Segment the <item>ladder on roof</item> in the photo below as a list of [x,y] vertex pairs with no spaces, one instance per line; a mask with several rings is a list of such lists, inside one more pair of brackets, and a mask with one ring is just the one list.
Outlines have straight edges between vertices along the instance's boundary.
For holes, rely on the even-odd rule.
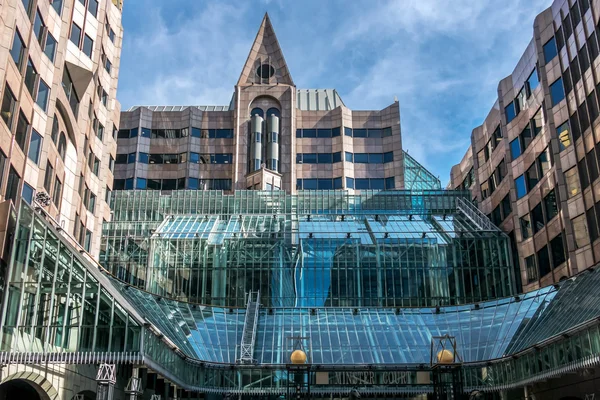
[[258,320],[259,316],[260,300],[260,291],[256,292],[250,292],[248,295],[247,307],[243,329],[240,350],[240,356],[237,361],[238,364],[253,364],[257,361],[253,358]]

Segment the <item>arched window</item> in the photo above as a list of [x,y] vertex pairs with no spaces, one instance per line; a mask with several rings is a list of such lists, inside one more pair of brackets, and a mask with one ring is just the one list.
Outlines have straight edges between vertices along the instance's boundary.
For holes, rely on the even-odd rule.
[[253,115],[258,115],[264,118],[264,113],[262,109],[260,108],[254,108],[251,112],[251,117],[255,116]]
[[279,109],[275,108],[269,108],[267,112],[267,117],[272,116],[270,115],[275,115],[280,118],[281,117]]
[[67,143],[66,142],[66,137],[64,133],[65,132],[61,132],[57,147],[59,155],[60,155],[61,159],[65,159]]

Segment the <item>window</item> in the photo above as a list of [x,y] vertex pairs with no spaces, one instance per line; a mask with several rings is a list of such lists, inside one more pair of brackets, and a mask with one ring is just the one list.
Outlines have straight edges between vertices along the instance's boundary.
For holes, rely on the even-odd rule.
[[564,84],[565,92],[568,93],[572,90],[571,77],[570,73],[570,69],[571,68],[567,67],[562,76],[563,76],[563,80]]
[[[62,11],[63,0],[52,0],[51,3],[52,8],[60,15],[61,15]],[[33,0],[29,0],[31,1]]]
[[96,136],[102,141],[103,140],[104,130],[104,126],[100,123],[99,122],[97,128],[96,132]]
[[109,155],[109,170],[112,172],[114,172],[115,159],[111,156],[113,155]]
[[597,239],[599,235],[598,228],[597,219],[596,219],[594,207],[592,207],[586,211],[587,222],[588,224],[588,228],[590,236],[590,240],[592,243]]
[[526,173],[527,183],[527,187],[528,191],[532,190],[537,184],[539,182],[540,178],[538,169],[536,164],[535,162],[527,169]]
[[370,153],[369,156],[369,163],[372,164],[382,164],[383,162],[383,154],[381,153]]
[[39,10],[38,10],[36,14],[36,17],[33,26],[33,32],[39,44],[42,49],[44,44],[43,39],[45,31],[45,25],[41,17]]
[[61,131],[57,147],[57,152],[58,150],[59,155],[63,161],[65,160],[67,143],[65,133]]
[[354,156],[354,163],[368,163],[369,159],[369,157],[368,153],[355,153]]
[[579,11],[579,7],[576,1],[571,8],[570,13],[572,20],[573,28],[577,28],[576,27],[581,20],[581,15]]
[[62,186],[62,182],[57,178],[56,178],[54,186],[53,198],[53,202],[56,206],[58,209],[60,205]]
[[6,165],[7,159],[6,155],[0,150],[0,186],[1,186],[3,182],[2,183],[4,171]]
[[599,174],[597,163],[597,159],[596,158],[594,149],[591,150],[591,151],[586,154],[586,163],[588,168],[589,174],[589,182],[593,182],[598,178]]
[[40,134],[34,129],[33,129],[31,134],[30,143],[28,151],[28,157],[36,164],[38,164],[42,145],[42,138]]
[[114,29],[113,31],[111,27],[108,22],[107,20],[105,24],[106,26],[106,31],[108,34],[110,40],[114,43],[115,38],[115,34]]
[[353,153],[349,152],[345,152],[345,160],[348,162],[353,163]]
[[482,201],[483,200],[489,197],[490,194],[489,181],[484,181],[480,186],[481,193],[482,197]]
[[585,158],[584,158],[577,163],[577,167],[578,169],[581,186],[582,189],[585,189],[590,185],[589,178],[587,171],[586,162]]
[[332,162],[332,154],[330,153],[319,153],[317,156],[317,163],[322,164],[331,164]]
[[22,3],[25,9],[30,20],[31,20],[33,14],[34,8],[34,0],[22,0]]
[[564,35],[565,39],[568,39],[572,33],[573,32],[571,22],[569,15],[568,13],[564,18],[562,25],[564,28]]
[[16,103],[16,99],[7,83],[5,86],[2,103],[0,111],[2,118],[10,130],[11,130],[14,112],[15,107]]
[[510,142],[510,148],[512,160],[516,159],[522,154],[521,149],[520,140],[518,136],[517,138]]
[[69,100],[70,106],[76,118],[77,117],[79,105],[80,101],[75,89],[69,72],[65,64],[63,72],[62,85],[65,92],[66,96]]
[[533,92],[539,85],[539,80],[537,72],[537,68],[536,70],[535,68],[528,78],[526,82],[526,87],[527,97],[530,97],[533,93]]
[[88,5],[88,11],[92,16],[97,17],[98,7],[98,1],[96,0],[89,0]]
[[15,204],[17,199],[18,193],[18,189],[20,181],[20,178],[16,170],[12,166],[9,171],[7,182],[6,193],[5,198],[11,200]]
[[492,135],[492,149],[495,150],[497,146],[501,143],[503,137],[500,125],[498,125],[498,126],[495,130]]
[[29,128],[29,123],[27,120],[23,111],[20,111],[19,114],[16,131],[15,132],[15,141],[22,151],[24,152]]
[[137,178],[136,181],[136,189],[144,190],[147,189],[147,180],[144,178]]
[[546,148],[541,152],[536,161],[538,167],[539,177],[540,179],[550,170],[551,166],[551,160],[552,160],[549,152],[549,148]]
[[89,193],[88,209],[92,214],[95,213],[96,197],[90,190]]
[[546,64],[548,63],[558,55],[558,51],[556,43],[555,37],[552,37],[549,41],[544,44],[543,49],[545,62]]
[[43,185],[46,190],[47,194],[51,193],[52,179],[53,181],[54,174],[54,170],[51,164],[48,162],[46,166],[45,176],[44,179],[44,183]]
[[595,91],[591,91],[593,92],[591,94],[587,96],[587,103],[590,119],[591,122],[595,121],[599,114],[598,104],[596,98]]
[[31,59],[28,59],[25,76],[25,85],[32,98],[35,99],[35,91],[34,93],[36,81],[38,79],[38,75],[37,71],[32,62]]
[[545,196],[543,200],[546,214],[546,222],[548,222],[554,218],[558,213],[558,209],[556,195],[554,189]]
[[542,207],[541,203],[538,203],[532,210],[530,214],[531,216],[531,220],[533,228],[533,233],[535,234],[542,230],[545,224],[543,216]]
[[582,214],[572,219],[572,223],[575,240],[576,247],[581,248],[585,246],[585,245],[589,243],[589,237],[587,227],[585,214]]
[[543,108],[540,108],[531,120],[531,127],[533,131],[533,137],[536,137],[539,133],[540,135],[543,126],[542,109]]
[[581,131],[579,125],[579,123],[578,114],[576,110],[570,117],[569,121],[570,123],[572,138],[573,141],[576,141],[581,135]]
[[45,46],[43,46],[43,51],[46,56],[52,61],[50,62],[54,62],[57,44],[57,42],[51,34],[47,33],[46,42],[45,41]]
[[525,258],[525,263],[528,283],[531,283],[538,280],[538,274],[537,267],[535,263],[535,255],[532,255]]
[[578,54],[581,68],[581,72],[583,75],[585,71],[589,68],[590,64],[589,58],[587,50],[587,44],[584,44],[580,50]]
[[567,120],[566,122],[560,125],[557,129],[557,134],[559,141],[559,150],[562,151],[571,146],[571,138],[569,132],[569,124]]
[[531,219],[530,214],[527,214],[522,217],[520,217],[520,220],[521,232],[523,240],[524,240],[531,237],[532,235],[532,230]]
[[22,70],[25,58],[24,55],[25,51],[25,47],[22,39],[20,34],[16,28],[14,36],[12,47],[10,51],[12,58],[16,65],[18,70],[21,72]]
[[383,159],[384,163],[394,162],[393,161],[393,152],[387,152],[383,154]]
[[537,254],[540,276],[544,276],[550,272],[550,263],[548,250],[548,246],[547,245],[543,247],[537,252]]
[[577,171],[577,167],[573,167],[565,172],[564,174],[568,195],[568,199],[580,193],[581,188],[579,183]]
[[552,254],[553,264],[553,268],[556,268],[566,261],[566,257],[563,239],[563,234],[561,233],[550,241],[550,246]]
[[341,162],[341,152],[335,152],[337,153],[333,153],[333,163],[336,163]]
[[40,108],[46,112],[50,93],[50,89],[48,85],[41,79],[39,81],[37,96],[36,99],[36,104],[41,107]]
[[107,107],[108,99],[108,94],[103,88],[102,90],[101,101],[104,106]]
[[551,97],[552,101],[552,106],[554,106],[564,99],[565,95],[563,86],[562,82],[562,78],[558,78],[557,80],[553,82],[550,86]]
[[510,103],[509,104],[509,105],[505,107],[505,112],[507,123],[508,124],[509,123],[516,117],[517,113],[515,107],[514,101]]
[[73,23],[72,22],[70,39],[78,48],[80,47],[81,39],[81,29],[77,24]]
[[26,183],[23,184],[22,193],[22,197],[27,203],[31,205],[33,201],[35,191],[33,187]]
[[523,175],[521,175],[515,179],[515,184],[517,195],[517,199],[521,198],[527,194],[526,184],[525,183],[525,179]]
[[89,252],[91,248],[92,234],[92,232],[86,229],[85,229],[84,248],[87,252]]
[[478,160],[478,164],[480,168],[489,158],[487,147],[478,152],[477,156]]
[[506,219],[510,214],[512,212],[512,208],[509,194],[507,194],[501,201],[502,216],[502,220]]
[[84,36],[83,46],[82,49],[84,53],[85,54],[90,58],[92,57],[93,47],[93,41],[86,33]]
[[389,178],[385,178],[385,188],[386,190],[390,190],[395,189],[395,178],[393,177],[387,177]]

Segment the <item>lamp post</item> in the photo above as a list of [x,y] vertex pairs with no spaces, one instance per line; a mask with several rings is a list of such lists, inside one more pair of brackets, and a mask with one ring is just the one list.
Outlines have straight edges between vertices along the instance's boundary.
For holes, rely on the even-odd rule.
[[[288,374],[288,399],[294,399],[299,400],[303,398],[303,388],[307,387],[304,394],[308,397],[310,394],[310,378],[309,374],[310,367],[306,364],[307,358],[307,354],[301,349],[296,349],[291,353],[290,358],[291,364],[288,364],[287,372]],[[290,385],[293,385],[293,396],[290,392]]]

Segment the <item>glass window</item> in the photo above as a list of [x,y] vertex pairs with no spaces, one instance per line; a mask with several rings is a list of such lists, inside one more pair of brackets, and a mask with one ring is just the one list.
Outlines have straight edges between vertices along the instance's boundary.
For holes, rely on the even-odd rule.
[[586,189],[589,185],[590,183],[586,165],[585,157],[577,163],[581,187],[582,189]]
[[341,152],[335,152],[337,153],[333,153],[333,163],[336,163],[341,162]]
[[544,276],[550,272],[550,263],[548,250],[548,246],[547,245],[543,247],[537,252],[537,255],[540,274],[540,276]]
[[385,178],[385,188],[386,190],[390,190],[395,189],[395,178],[393,177],[387,177],[389,178]]
[[480,186],[481,196],[482,194],[482,200],[486,199],[490,194],[489,181],[484,181]]
[[576,27],[581,20],[581,15],[579,11],[579,5],[575,1],[573,5],[571,8],[570,13],[572,20],[573,28],[577,28]]
[[340,177],[333,179],[333,188],[336,189],[342,189],[342,178]]
[[543,198],[546,214],[546,221],[548,222],[553,219],[557,214],[558,216],[558,209],[556,195],[554,190],[552,190]]
[[503,137],[500,125],[498,125],[498,126],[493,133],[492,138],[492,148],[495,149],[501,142]]
[[571,140],[569,132],[569,124],[567,120],[566,122],[561,125],[557,128],[557,134],[559,141],[559,147],[560,151],[562,151],[569,147],[571,144]]
[[591,151],[586,154],[586,163],[588,168],[589,174],[589,178],[590,182],[593,182],[598,178],[599,174],[597,163],[597,159],[596,158],[594,149],[591,150]]
[[306,190],[317,190],[318,186],[317,181],[317,179],[303,179],[303,189]]
[[550,169],[552,164],[550,155],[549,150],[549,148],[547,148],[542,151],[538,157],[537,162],[538,167],[539,171],[539,178],[541,179]]
[[352,163],[353,161],[353,153],[349,152],[345,152],[345,158],[346,162],[348,162]]
[[528,98],[539,85],[539,80],[537,72],[537,68],[536,70],[535,68],[528,78],[526,84],[527,94]]
[[514,160],[518,158],[521,154],[521,147],[519,138],[517,136],[517,138],[510,142],[510,148],[512,160]]
[[355,181],[355,189],[360,190],[367,190],[370,188],[370,184],[369,179],[363,178],[356,178]]
[[60,207],[60,203],[62,190],[62,182],[57,178],[55,181],[54,187],[53,198],[53,202],[56,206],[58,208]]
[[51,188],[52,182],[54,175],[54,170],[51,164],[48,162],[46,166],[45,176],[44,179],[44,183],[43,185],[46,190],[47,194],[51,193]]
[[73,22],[71,28],[70,40],[79,48],[81,41],[81,29],[78,25]]
[[93,41],[86,33],[84,36],[83,48],[82,49],[84,53],[85,54],[90,58],[92,57],[93,45]]
[[576,110],[570,117],[569,120],[570,126],[571,128],[572,140],[575,141],[581,136],[581,131],[579,125],[579,123],[578,114]]
[[22,151],[25,151],[25,147],[29,128],[29,123],[27,120],[23,111],[20,111],[19,114],[16,131],[15,132],[15,141],[18,145]]
[[566,255],[564,246],[563,237],[562,233],[550,241],[550,246],[552,254],[553,264],[553,268],[556,268],[566,261]]
[[3,96],[2,105],[0,111],[2,118],[10,130],[11,129],[16,101],[16,99],[8,85],[6,83]]
[[367,129],[353,129],[353,137],[358,138],[366,138],[367,136]]
[[525,258],[525,262],[527,277],[528,283],[531,283],[538,280],[538,274],[537,267],[535,261],[535,255],[532,255]]
[[587,50],[587,44],[584,44],[580,50],[578,54],[579,59],[580,63],[581,69],[582,74],[589,68],[590,64],[589,58]]
[[383,137],[383,134],[382,129],[372,128],[374,129],[368,129],[368,137],[371,138],[379,138]]
[[543,47],[545,63],[547,64],[548,63],[558,55],[558,51],[555,38],[556,37],[552,37]]
[[46,39],[46,43],[44,47],[44,53],[53,63],[54,61],[56,51],[57,43],[57,42],[52,35],[48,33]]
[[34,0],[22,0],[22,3],[26,11],[29,18],[30,19],[31,19],[34,8]]
[[317,162],[317,155],[314,153],[307,153],[303,154],[303,163],[310,164],[316,164]]
[[91,247],[92,236],[92,232],[86,229],[85,232],[84,245],[84,249],[88,252],[90,251]]
[[315,138],[316,136],[316,129],[303,129],[302,132],[304,138]]
[[384,163],[394,162],[393,161],[393,152],[387,152],[383,154],[383,159]]
[[497,226],[499,226],[501,224],[502,220],[502,214],[500,206],[497,206],[492,212],[490,218],[492,222],[493,223]]
[[317,129],[317,137],[320,138],[330,138],[331,136],[331,129]]
[[332,179],[318,179],[318,190],[329,190],[333,189],[333,186]]
[[503,220],[507,218],[510,214],[512,211],[512,207],[509,194],[508,194],[502,199],[501,203],[502,213],[502,218]]
[[20,181],[20,178],[16,170],[12,166],[9,171],[7,182],[6,193],[5,198],[11,200],[15,204],[17,199],[18,193],[18,189]]
[[43,37],[45,29],[44,30],[45,26],[40,14],[39,9],[36,14],[36,16],[33,27],[33,32],[41,48],[42,46],[43,48]]
[[532,119],[531,121],[531,125],[533,130],[533,137],[536,137],[539,133],[540,135],[543,126],[542,109],[541,107],[536,113]]
[[516,116],[517,114],[515,108],[514,101],[510,103],[509,104],[509,105],[505,107],[505,112],[507,123],[507,124],[511,122]]
[[[52,0],[51,2],[51,6],[60,16],[62,12],[62,10],[63,0]],[[31,1],[33,0],[29,0]]]
[[517,199],[521,198],[527,194],[526,184],[525,183],[525,179],[523,175],[521,175],[515,179],[515,184],[517,195]]
[[22,192],[22,197],[28,204],[32,204],[35,192],[34,188],[25,182],[23,185]]
[[36,99],[36,103],[42,110],[46,111],[47,109],[48,101],[50,93],[50,89],[48,85],[41,79],[39,81],[38,91]]
[[28,157],[36,164],[38,164],[42,145],[42,138],[40,134],[33,128],[31,135],[30,141],[30,145],[28,151]]
[[136,189],[140,189],[143,190],[147,189],[147,180],[144,178],[137,178],[136,181]]
[[533,228],[533,232],[534,234],[542,230],[545,224],[543,216],[542,207],[541,203],[539,203],[532,209],[531,214],[531,220]]
[[596,35],[592,34],[588,39],[590,54],[592,62],[593,61],[598,57],[599,53],[599,49],[597,40]]
[[568,199],[580,193],[581,187],[578,178],[577,167],[573,167],[565,172],[564,174],[568,195]]
[[333,137],[337,137],[341,135],[340,133],[341,129],[340,127],[334,127],[336,128],[332,128],[332,132],[331,136]]
[[344,128],[344,132],[345,136],[349,136],[351,137],[353,136],[352,129],[353,128],[345,127]]
[[572,223],[575,240],[576,247],[579,248],[583,247],[589,243],[589,236],[586,222],[586,218],[585,214],[582,214],[572,219]]
[[96,0],[89,0],[88,5],[88,11],[95,17],[97,17],[98,5],[98,1]]
[[384,179],[380,178],[371,178],[370,181],[370,189],[375,190],[384,190],[385,188],[385,184]]
[[596,98],[595,91],[591,91],[593,92],[587,97],[587,104],[590,118],[591,122],[595,121],[599,114],[598,105]]
[[564,99],[565,95],[563,86],[562,82],[562,78],[558,78],[557,80],[553,82],[550,86],[551,97],[552,101],[552,106],[554,106]]
[[387,128],[383,128],[383,137],[387,137],[392,136],[392,128],[390,127],[385,127]]
[[58,143],[57,150],[62,160],[63,159],[64,161],[66,154],[66,148],[67,146],[66,137],[64,133],[65,132],[61,132]]
[[354,178],[347,177],[346,180],[346,188],[349,189],[354,189]]
[[525,214],[524,216],[520,217],[520,220],[521,232],[523,240],[524,240],[531,237],[532,235],[532,227],[530,214]]
[[368,163],[369,161],[369,154],[367,153],[354,153],[354,163]]
[[374,164],[379,164],[383,163],[383,154],[381,153],[370,153],[369,156],[369,163]]
[[38,77],[38,74],[30,58],[28,61],[25,74],[25,85],[29,92],[31,96],[35,99],[35,84]]
[[332,154],[330,153],[319,153],[317,156],[317,162],[320,164],[331,164],[332,162]]
[[586,211],[587,222],[588,224],[588,228],[590,235],[590,239],[592,243],[597,239],[599,235],[598,228],[597,219],[596,219],[594,207],[592,207]]
[[23,41],[18,31],[15,28],[15,32],[13,40],[12,47],[10,51],[11,56],[17,67],[19,71],[22,71],[23,64],[25,59],[24,55],[25,49]]

